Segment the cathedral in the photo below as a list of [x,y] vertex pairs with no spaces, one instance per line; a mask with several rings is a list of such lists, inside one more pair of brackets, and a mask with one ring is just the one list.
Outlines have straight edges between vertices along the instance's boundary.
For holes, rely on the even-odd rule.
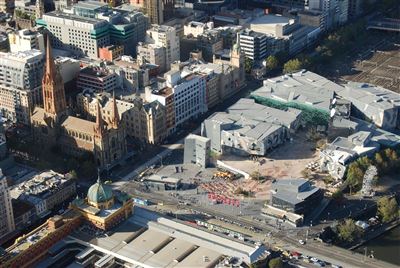
[[35,142],[44,146],[50,147],[58,145],[64,153],[74,156],[80,156],[87,152],[92,153],[98,167],[103,169],[111,167],[124,157],[127,151],[125,130],[120,120],[117,108],[117,104],[114,95],[111,113],[107,122],[102,118],[100,103],[97,104],[96,122],[81,119],[70,115],[66,102],[64,86],[61,75],[53,59],[51,46],[49,37],[47,37],[46,60],[45,70],[42,82],[43,100],[43,107],[35,107],[31,117],[31,125]]

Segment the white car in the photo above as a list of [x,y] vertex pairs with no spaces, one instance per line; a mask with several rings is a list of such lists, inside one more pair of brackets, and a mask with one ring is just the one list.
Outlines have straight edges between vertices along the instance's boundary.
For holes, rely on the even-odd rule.
[[301,245],[305,245],[307,243],[303,240],[299,240],[299,242]]

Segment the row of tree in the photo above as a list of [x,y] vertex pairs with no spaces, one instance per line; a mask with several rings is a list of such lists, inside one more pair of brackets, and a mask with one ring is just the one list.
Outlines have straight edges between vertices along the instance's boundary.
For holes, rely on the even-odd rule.
[[380,176],[390,174],[395,172],[399,170],[400,164],[400,160],[398,152],[396,150],[389,148],[383,150],[376,153],[373,158],[362,157],[351,163],[348,168],[346,176],[346,182],[349,187],[353,190],[357,191],[361,189],[362,184],[364,176],[366,171],[370,165],[374,165],[378,168],[378,173]]

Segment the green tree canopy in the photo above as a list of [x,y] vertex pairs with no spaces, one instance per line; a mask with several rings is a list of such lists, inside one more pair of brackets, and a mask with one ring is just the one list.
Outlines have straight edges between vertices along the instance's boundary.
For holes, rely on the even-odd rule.
[[290,73],[301,70],[303,67],[302,62],[298,59],[294,59],[287,61],[284,65],[283,72],[286,73]]
[[377,203],[378,207],[378,214],[382,219],[383,222],[389,222],[397,218],[399,214],[399,207],[395,198],[390,198],[386,196],[380,198]]
[[251,59],[247,58],[245,60],[245,72],[247,73],[251,73],[253,65],[253,61]]
[[345,242],[352,242],[360,235],[359,230],[355,224],[354,220],[352,219],[346,219],[345,221],[341,223],[337,226],[338,230],[338,235],[339,239]]
[[269,261],[268,267],[271,268],[281,268],[283,267],[283,263],[281,259],[282,258],[276,257],[278,258],[274,258]]
[[273,55],[271,55],[267,57],[265,61],[265,66],[268,72],[269,71],[273,70],[277,68],[278,68],[279,64],[279,61],[277,57]]

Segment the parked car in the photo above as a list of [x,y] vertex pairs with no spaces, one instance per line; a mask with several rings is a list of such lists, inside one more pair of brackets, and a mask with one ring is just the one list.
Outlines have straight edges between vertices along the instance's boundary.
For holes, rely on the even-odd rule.
[[307,243],[303,240],[299,240],[299,242],[301,245],[305,245]]

